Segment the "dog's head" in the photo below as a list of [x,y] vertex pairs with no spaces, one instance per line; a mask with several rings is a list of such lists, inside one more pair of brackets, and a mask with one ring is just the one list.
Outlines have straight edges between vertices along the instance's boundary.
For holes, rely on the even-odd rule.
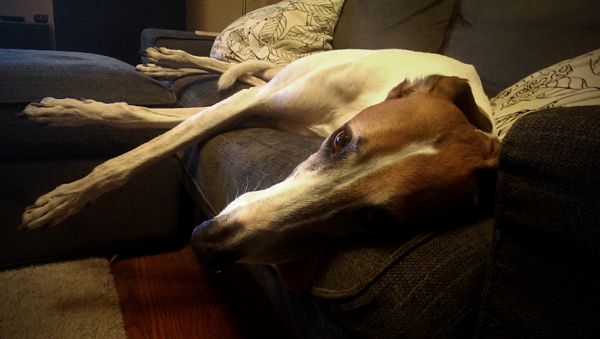
[[[466,80],[453,77],[431,76],[412,84],[406,81],[394,88],[382,103],[366,108],[325,140],[319,150],[298,166],[286,180],[267,189],[242,195],[223,210],[219,215],[194,229],[192,242],[201,259],[209,266],[216,268],[236,261],[250,263],[281,263],[301,257],[334,237],[365,231],[370,232],[373,225],[367,221],[370,211],[383,212],[397,221],[397,227],[433,216],[445,216],[474,204],[480,184],[480,173],[495,169],[498,161],[499,142],[487,133],[491,131],[490,121],[479,110]],[[366,214],[365,218],[357,217],[357,210]]]

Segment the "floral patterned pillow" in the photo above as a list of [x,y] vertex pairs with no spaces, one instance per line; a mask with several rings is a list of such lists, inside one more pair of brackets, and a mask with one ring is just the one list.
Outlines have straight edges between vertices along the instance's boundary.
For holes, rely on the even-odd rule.
[[546,108],[593,105],[600,105],[600,49],[569,59],[565,60],[530,75],[501,92],[490,101],[499,139],[502,140],[516,120],[528,113]]
[[210,54],[214,58],[231,62],[240,62],[248,60],[267,60],[279,64],[286,64],[305,55],[332,49],[331,43],[334,29],[339,17],[344,0],[287,0],[255,10],[236,20],[217,36]]

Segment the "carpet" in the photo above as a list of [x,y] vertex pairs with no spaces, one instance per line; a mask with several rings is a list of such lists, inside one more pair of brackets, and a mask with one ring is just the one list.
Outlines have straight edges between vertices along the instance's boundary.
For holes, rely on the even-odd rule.
[[86,259],[67,262],[47,264],[0,272],[0,338],[126,338],[116,290],[107,259]]

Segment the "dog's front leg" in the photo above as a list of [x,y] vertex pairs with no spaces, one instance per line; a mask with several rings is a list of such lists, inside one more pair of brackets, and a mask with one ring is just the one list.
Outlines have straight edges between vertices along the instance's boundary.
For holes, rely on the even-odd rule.
[[179,68],[175,69],[163,67],[155,64],[149,63],[151,64],[139,64],[136,66],[136,70],[149,76],[156,79],[163,80],[175,80],[187,76],[203,74],[209,73],[207,71],[195,68]]
[[125,128],[153,127],[158,128],[172,128],[186,119],[202,110],[204,108],[173,108],[167,109],[149,108],[127,104],[123,102],[109,103],[104,103],[92,100],[60,99],[48,97],[37,103],[32,103],[24,109],[23,114],[32,120],[42,123],[59,126],[79,126],[93,124],[99,124]]
[[191,117],[167,132],[136,148],[124,154],[99,165],[87,176],[74,182],[60,186],[37,199],[35,203],[27,208],[23,215],[20,229],[32,229],[48,225],[56,225],[71,215],[75,214],[88,203],[105,193],[124,185],[132,175],[154,163],[176,152],[231,128],[244,120],[246,116],[261,101],[258,88],[251,88],[237,93],[225,100]]

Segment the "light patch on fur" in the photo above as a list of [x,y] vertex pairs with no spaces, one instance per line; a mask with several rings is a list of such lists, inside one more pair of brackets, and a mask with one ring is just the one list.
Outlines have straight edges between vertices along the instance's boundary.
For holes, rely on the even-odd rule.
[[[350,186],[354,184],[358,181],[389,166],[396,165],[407,160],[411,157],[418,155],[433,155],[438,153],[439,151],[435,146],[435,139],[432,139],[408,144],[397,152],[389,154],[376,158],[369,162],[354,167],[346,176],[352,180],[345,180],[344,184],[340,185],[340,189],[344,190],[345,186]],[[370,197],[370,202],[381,203],[386,200],[387,197],[379,196],[379,192],[368,192]]]
[[[308,208],[314,204],[322,204],[337,199],[344,201],[348,200],[355,204],[360,204],[359,196],[354,199],[339,198],[341,193],[352,191],[348,189],[364,178],[388,166],[395,165],[415,155],[431,155],[436,154],[440,151],[435,147],[435,140],[427,140],[419,142],[410,143],[397,152],[372,159],[368,162],[337,167],[328,173],[323,170],[298,173],[271,187],[261,191],[249,192],[239,197],[227,206],[217,217],[244,224],[248,230],[266,228],[278,223],[281,216],[288,216],[299,210]],[[318,218],[325,218],[341,209],[352,207],[340,202],[338,210],[323,211],[322,215],[313,217]]]

